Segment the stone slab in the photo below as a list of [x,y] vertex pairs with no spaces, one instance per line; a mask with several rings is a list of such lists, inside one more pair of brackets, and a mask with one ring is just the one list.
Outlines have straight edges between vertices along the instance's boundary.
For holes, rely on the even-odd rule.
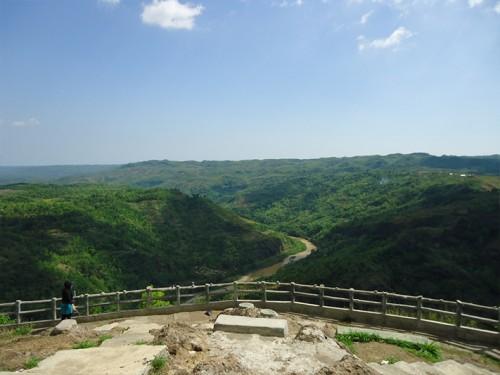
[[60,351],[40,362],[39,366],[30,370],[23,371],[23,374],[36,375],[105,375],[147,375],[150,369],[150,362],[158,355],[168,355],[165,346],[129,345],[128,346],[105,348],[100,347],[96,348],[66,350]]
[[228,315],[220,314],[217,319],[214,326],[214,331],[222,331],[235,333],[258,334],[264,336],[270,336],[285,337],[288,332],[287,320],[281,319],[253,318],[248,317]]

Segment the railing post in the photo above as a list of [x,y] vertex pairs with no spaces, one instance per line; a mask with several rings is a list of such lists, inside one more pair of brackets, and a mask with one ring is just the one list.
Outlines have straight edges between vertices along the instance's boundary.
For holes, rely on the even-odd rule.
[[462,325],[462,321],[463,305],[461,301],[457,299],[456,304],[456,323],[455,321],[456,327],[461,327]]
[[206,303],[209,304],[210,302],[210,284],[206,283],[205,286],[205,295]]
[[320,285],[319,286],[319,306],[323,307],[324,305],[324,285],[322,284]]
[[22,304],[21,300],[16,300],[16,320],[17,324],[20,324],[21,322],[21,304]]
[[58,298],[54,297],[52,299],[52,320],[57,320],[57,299]]
[[179,285],[176,285],[176,305],[178,305],[178,307],[181,303],[181,290]]
[[150,286],[147,286],[146,289],[147,298],[146,303],[146,308],[151,308],[152,304],[152,291]]
[[416,303],[416,315],[417,321],[421,321],[422,317],[422,302],[423,296],[419,295],[421,296],[417,296]]
[[266,282],[261,282],[262,294],[262,300],[264,303],[267,302],[267,293]]
[[291,282],[291,303],[294,304],[295,302],[295,283],[293,282]]
[[387,292],[383,292],[382,295],[382,314],[385,315],[387,314]]
[[121,296],[121,292],[117,292],[116,295],[116,306],[117,312],[120,312],[120,308]]
[[85,312],[86,316],[89,316],[90,314],[90,299],[88,294],[85,294]]
[[351,288],[349,290],[349,310],[352,311],[354,310],[354,290],[355,289]]
[[239,282],[235,281],[233,283],[233,301],[236,302],[238,301],[238,283]]

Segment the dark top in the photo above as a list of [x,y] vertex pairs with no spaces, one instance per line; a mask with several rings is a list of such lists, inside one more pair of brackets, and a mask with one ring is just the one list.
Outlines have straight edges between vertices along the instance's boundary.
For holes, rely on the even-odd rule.
[[73,298],[71,289],[65,288],[63,288],[62,291],[62,303],[65,304],[73,304]]

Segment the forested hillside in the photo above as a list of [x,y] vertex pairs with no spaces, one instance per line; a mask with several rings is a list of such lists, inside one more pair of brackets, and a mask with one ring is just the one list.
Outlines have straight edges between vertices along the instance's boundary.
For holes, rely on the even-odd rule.
[[153,189],[148,190],[95,186],[16,185],[0,187],[0,300],[26,299],[57,294],[64,279],[71,279],[79,292],[143,287],[148,284],[160,285],[196,281],[217,281],[253,268],[261,261],[280,253],[283,245],[278,238],[258,232],[255,228],[235,215],[200,197],[190,197],[176,191]]
[[[121,197],[156,195],[179,196],[182,203],[198,202],[214,211],[231,215],[197,195],[204,196],[238,215],[243,216],[274,230],[311,239],[320,248],[315,255],[283,270],[277,278],[365,288],[384,289],[447,298],[458,298],[490,304],[499,304],[500,280],[498,276],[500,247],[500,156],[470,157],[443,156],[439,157],[423,154],[395,155],[303,160],[268,160],[189,162],[153,161],[125,165],[83,176],[58,179],[58,183],[100,183],[109,187],[51,187],[53,200],[61,194],[74,205],[80,204],[78,194],[87,189],[114,196],[106,210],[135,209],[120,216],[106,216],[106,224],[121,230],[119,237],[132,236],[136,242],[143,234],[136,234],[135,220],[124,218],[162,213],[159,204],[124,204]],[[208,246],[203,240],[208,232],[203,223],[192,222],[180,209],[172,211],[172,216],[161,216],[165,223],[174,223],[181,219],[183,231],[167,235],[158,230],[158,225],[143,238],[151,239],[154,249],[168,247],[168,254],[176,255],[162,266],[180,273],[152,274],[151,281],[187,280],[194,277],[221,278],[236,272],[230,254],[245,254],[249,251],[237,242],[240,233],[235,233],[222,263],[212,264],[209,259],[197,262],[198,257],[180,257],[184,253],[192,254],[198,243]],[[11,201],[17,195],[18,214],[29,216],[32,209],[30,193],[37,195],[42,187],[24,188],[26,192],[4,195]],[[136,253],[129,249],[122,253],[109,240],[101,245],[120,255],[123,263],[136,261]],[[193,226],[197,226],[199,236],[171,247],[170,238],[181,238]],[[156,187],[176,188],[195,197],[189,198],[178,193],[164,192]],[[18,237],[11,244],[21,243],[23,229],[17,228]],[[147,258],[145,266],[155,269],[158,263]],[[89,233],[82,237],[87,241],[101,241]],[[261,247],[248,241],[247,246],[257,251]],[[120,190],[122,186],[133,186],[140,190]],[[255,257],[262,257],[275,252],[266,250]],[[194,263],[194,269],[189,269],[187,261]],[[85,198],[80,209],[86,211]],[[91,260],[101,263],[93,254]],[[209,264],[207,269],[197,265]],[[78,235],[78,227],[71,232]],[[184,258],[186,263],[175,263]],[[5,197],[0,200],[5,205]]]
[[337,225],[318,239],[319,251],[302,262],[290,265],[276,275],[276,279],[365,289],[393,291],[439,298],[459,299],[497,306],[500,302],[500,226],[499,191],[495,189],[489,191],[476,189],[463,185],[443,185],[430,187],[421,191],[406,204],[378,213],[373,212],[364,217]]

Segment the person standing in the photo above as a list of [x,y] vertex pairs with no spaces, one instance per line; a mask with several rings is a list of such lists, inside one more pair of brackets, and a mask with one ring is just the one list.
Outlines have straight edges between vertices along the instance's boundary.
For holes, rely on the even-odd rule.
[[65,280],[64,287],[62,290],[62,294],[61,315],[61,320],[67,319],[71,319],[72,318],[73,310],[73,299],[72,286],[71,282]]

